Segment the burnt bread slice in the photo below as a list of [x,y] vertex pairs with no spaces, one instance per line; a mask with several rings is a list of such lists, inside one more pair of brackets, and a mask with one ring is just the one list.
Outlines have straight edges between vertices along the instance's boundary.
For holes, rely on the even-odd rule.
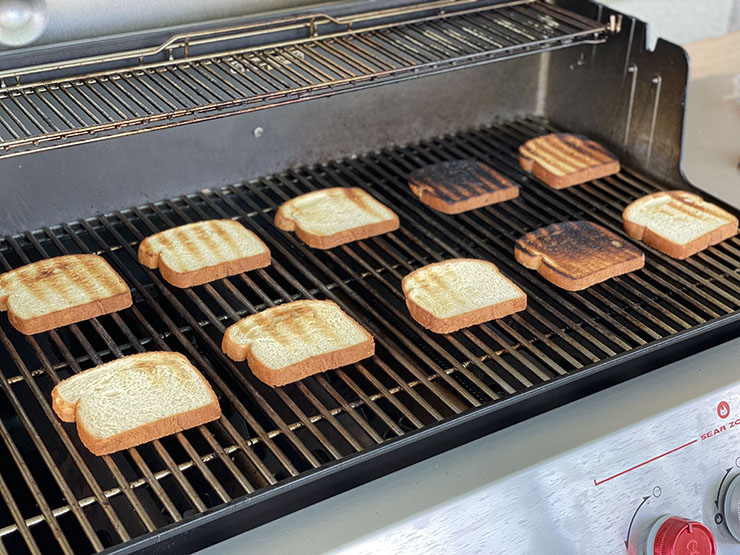
[[0,311],[8,311],[9,322],[20,332],[27,335],[35,334],[121,310],[132,305],[132,297],[128,286],[103,257],[91,254],[73,254],[37,261],[4,273],[0,275]]
[[704,200],[698,195],[685,191],[676,190],[659,192],[647,195],[629,204],[623,212],[623,226],[629,236],[642,241],[669,256],[679,259],[683,259],[738,234],[738,218],[721,208]]
[[618,159],[600,144],[581,135],[554,133],[528,140],[519,147],[519,162],[521,167],[551,187],[560,189],[602,178],[619,172],[620,166]]
[[639,249],[610,231],[594,223],[586,221],[575,221],[558,223],[530,232],[516,241],[514,252],[516,260],[525,267],[537,271],[546,279],[557,286],[570,291],[582,290],[616,276],[638,270],[644,266],[644,254]]
[[467,160],[454,160],[424,166],[412,172],[409,176],[409,186],[413,193],[425,204],[443,213],[455,214],[516,198],[519,194],[519,187],[503,175],[487,165],[480,162]]

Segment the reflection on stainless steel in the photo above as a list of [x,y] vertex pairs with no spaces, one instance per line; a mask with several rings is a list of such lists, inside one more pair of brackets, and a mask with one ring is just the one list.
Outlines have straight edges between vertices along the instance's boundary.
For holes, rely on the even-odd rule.
[[0,0],[0,45],[16,47],[28,45],[38,38],[43,32],[47,25],[47,6],[45,0]]

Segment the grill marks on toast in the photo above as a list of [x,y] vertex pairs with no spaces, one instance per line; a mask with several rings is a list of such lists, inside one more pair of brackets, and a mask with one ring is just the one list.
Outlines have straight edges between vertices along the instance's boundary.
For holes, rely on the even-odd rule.
[[662,252],[677,259],[683,259],[738,234],[738,219],[730,213],[715,205],[705,201],[698,195],[685,191],[676,190],[659,192],[644,196],[628,205],[623,213],[623,227],[630,237],[640,240]]
[[600,145],[584,138],[561,134],[550,134],[531,141],[528,149],[525,142],[525,153],[531,157],[537,156],[539,162],[550,166],[559,175],[564,175],[600,164],[611,162],[613,158]]
[[327,322],[316,315],[315,307],[312,303],[302,304],[289,303],[274,308],[272,313],[265,311],[252,316],[252,325],[265,331],[273,337],[277,343],[284,347],[289,347],[296,338],[307,343],[314,337],[318,335],[331,341],[338,342],[341,338],[338,331]]
[[440,295],[444,295],[452,304],[461,303],[465,300],[452,285],[447,278],[452,278],[454,277],[441,271],[434,271],[437,269],[426,266],[427,271],[415,274],[420,286],[438,291]]
[[96,255],[67,255],[35,262],[0,275],[0,310],[8,310],[11,324],[24,334],[38,333],[126,308],[133,303],[128,286],[103,258]]
[[281,386],[320,372],[357,362],[374,354],[374,340],[366,330],[331,301],[304,300],[283,304],[244,318],[227,329],[222,342],[222,350],[231,358],[237,361],[247,360],[249,366],[255,376],[270,386]]
[[468,160],[455,160],[428,165],[413,171],[409,177],[409,186],[422,202],[444,213],[453,214],[512,199],[519,195],[519,187],[497,171],[482,163]]
[[326,249],[389,232],[399,229],[399,220],[396,214],[361,188],[349,188],[335,187],[310,192],[291,199],[280,206],[275,216],[275,225],[285,231],[292,231],[308,245],[313,248]]
[[505,188],[510,182],[488,167],[475,162],[459,161],[445,162],[421,168],[413,173],[411,179],[418,184],[427,185],[436,196],[448,202],[452,202],[460,200],[486,192],[493,192]]
[[165,280],[178,287],[190,287],[270,265],[270,252],[266,245],[253,233],[234,220],[209,220],[185,225],[167,230],[148,237],[141,242],[138,253],[139,262],[152,269],[159,268]]
[[88,272],[89,263],[88,259],[69,259],[63,258],[49,259],[30,264],[9,272],[0,276],[0,282],[4,290],[10,291],[25,288],[26,292],[41,305],[45,305],[56,296],[66,303],[72,302],[76,296],[69,289],[77,290],[79,295],[85,295],[81,284],[77,284],[77,279]]
[[423,266],[405,276],[402,282],[402,287],[408,309],[414,319],[424,327],[436,333],[449,333],[463,328],[506,316],[526,308],[527,298],[525,293],[501,273],[495,265],[484,260],[472,259],[452,259]]
[[640,250],[610,231],[594,223],[585,221],[556,223],[529,233],[517,240],[515,244],[515,259],[527,268],[536,270],[544,277],[561,288],[572,291],[581,290],[616,276],[642,268],[644,264],[644,255]]
[[371,197],[361,189],[357,188],[340,188],[339,190],[344,197],[349,201],[365,212],[371,213],[375,213],[375,207],[371,203]]
[[563,188],[608,176],[618,172],[620,167],[618,159],[601,145],[583,136],[568,134],[553,133],[528,140],[519,149],[520,166],[554,188]]

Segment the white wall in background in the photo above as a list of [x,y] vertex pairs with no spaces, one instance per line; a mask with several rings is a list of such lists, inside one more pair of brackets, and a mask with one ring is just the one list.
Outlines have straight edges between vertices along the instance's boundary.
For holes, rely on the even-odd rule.
[[646,21],[650,24],[650,38],[654,41],[658,36],[680,44],[711,37],[719,36],[734,30],[740,29],[740,0],[599,0],[613,8]]

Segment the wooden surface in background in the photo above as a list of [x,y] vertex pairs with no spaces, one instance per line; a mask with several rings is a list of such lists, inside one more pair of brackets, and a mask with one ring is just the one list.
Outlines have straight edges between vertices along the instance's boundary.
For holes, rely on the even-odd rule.
[[723,36],[689,43],[684,46],[690,57],[690,79],[698,79],[713,75],[724,74],[740,74],[740,30]]

